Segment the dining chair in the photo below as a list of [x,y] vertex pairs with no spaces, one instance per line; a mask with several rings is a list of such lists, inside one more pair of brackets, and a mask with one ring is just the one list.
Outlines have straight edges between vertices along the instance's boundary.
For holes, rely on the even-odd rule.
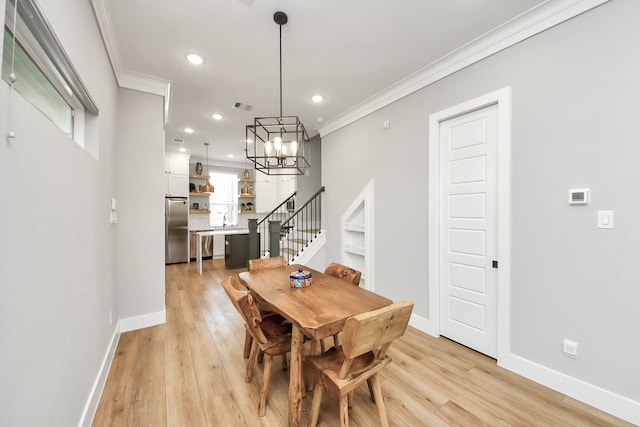
[[[259,259],[248,259],[248,268],[250,272],[260,271],[272,268],[285,267],[287,262],[283,256],[272,257]],[[249,356],[252,343],[252,337],[248,332],[245,337],[245,341],[243,351],[243,356],[246,360]],[[270,313],[271,312],[262,307],[259,307],[263,314]],[[261,354],[257,357],[262,358]]]
[[245,382],[251,382],[258,351],[262,351],[264,355],[264,367],[258,412],[261,417],[266,414],[266,400],[269,383],[273,356],[282,356],[286,361],[286,353],[290,352],[291,346],[291,335],[292,325],[279,315],[273,314],[263,315],[258,308],[252,295],[242,284],[240,277],[236,274],[226,277],[222,282],[223,287],[233,304],[244,320],[246,333],[252,336],[252,343],[246,367]]
[[330,263],[326,268],[324,272],[326,274],[346,281],[358,287],[360,282],[361,276],[361,272],[341,264],[337,263]]
[[[330,263],[326,268],[324,272],[326,274],[337,278],[354,285],[359,286],[361,278],[361,272],[347,266],[337,263]],[[334,345],[337,346],[340,344],[339,334],[335,334],[333,337]],[[326,349],[324,340],[320,340],[321,351],[325,352]]]
[[405,333],[414,303],[407,301],[401,301],[383,308],[350,317],[343,328],[343,341],[341,346],[333,347],[323,354],[315,356],[307,356],[304,367],[314,379],[315,384],[311,407],[309,427],[316,427],[322,397],[324,389],[331,397],[339,400],[341,426],[347,427],[349,423],[348,409],[349,405],[349,396],[363,381],[367,380],[371,398],[376,404],[382,426],[388,426],[388,422],[378,376],[378,372],[392,361],[386,353],[393,340],[401,336]]
[[283,256],[272,257],[259,259],[248,259],[248,268],[250,272],[259,271],[272,268],[285,267],[287,262]]

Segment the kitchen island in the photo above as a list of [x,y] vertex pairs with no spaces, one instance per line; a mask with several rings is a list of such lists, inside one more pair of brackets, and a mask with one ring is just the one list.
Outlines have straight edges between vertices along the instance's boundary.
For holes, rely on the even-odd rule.
[[[248,228],[228,227],[220,227],[205,231],[196,231],[196,260],[198,272],[200,274],[202,274],[202,238],[206,236],[219,236],[242,235],[248,235]],[[228,252],[225,246],[225,254]]]

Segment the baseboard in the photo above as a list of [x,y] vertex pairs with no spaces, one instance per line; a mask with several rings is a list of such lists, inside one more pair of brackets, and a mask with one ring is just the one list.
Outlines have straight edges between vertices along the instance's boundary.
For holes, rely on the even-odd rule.
[[78,425],[80,427],[90,427],[92,424],[110,369],[120,337],[120,331],[119,324],[117,324],[104,357],[96,378],[90,392]]
[[545,386],[620,418],[636,425],[640,425],[640,402],[635,401],[607,390],[598,387],[518,356],[510,353],[508,356],[499,360],[498,365],[506,369]]
[[153,326],[166,323],[166,309],[160,312],[151,313],[133,317],[122,319],[119,321],[120,329],[121,333]]
[[[598,387],[513,354],[509,355],[498,360],[498,365],[503,368],[578,400],[631,423],[640,426],[640,402],[635,401],[607,390]],[[434,337],[439,336],[436,325],[424,318],[415,314],[412,314],[409,324],[417,329]]]
[[413,313],[410,318],[409,325],[423,332],[435,337],[439,336],[439,335],[429,320],[422,317]]

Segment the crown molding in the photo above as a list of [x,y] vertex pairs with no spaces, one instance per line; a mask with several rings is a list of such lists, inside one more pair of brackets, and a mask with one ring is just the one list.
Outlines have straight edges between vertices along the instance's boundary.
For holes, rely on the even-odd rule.
[[598,6],[611,0],[550,0],[516,17],[435,61],[416,72],[325,123],[317,129],[323,137],[380,109],[400,99],[489,56]]
[[94,12],[111,65],[118,84],[120,87],[157,95],[164,97],[164,125],[168,122],[170,110],[171,92],[171,82],[167,80],[152,76],[129,72],[123,69],[121,51],[114,34],[115,32],[112,24],[112,20],[105,4],[108,0],[91,0]]

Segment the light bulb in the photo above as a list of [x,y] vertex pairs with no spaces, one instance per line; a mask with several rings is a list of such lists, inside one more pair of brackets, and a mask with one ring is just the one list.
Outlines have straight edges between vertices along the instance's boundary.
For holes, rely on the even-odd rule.
[[272,148],[272,144],[270,140],[266,140],[264,144],[264,150],[267,157],[269,157],[271,154]]
[[290,146],[291,144],[291,148],[292,156],[297,156],[298,144],[296,140],[292,140]]
[[281,152],[282,144],[282,138],[280,137],[275,137],[274,140],[274,144],[276,152],[277,153]]

